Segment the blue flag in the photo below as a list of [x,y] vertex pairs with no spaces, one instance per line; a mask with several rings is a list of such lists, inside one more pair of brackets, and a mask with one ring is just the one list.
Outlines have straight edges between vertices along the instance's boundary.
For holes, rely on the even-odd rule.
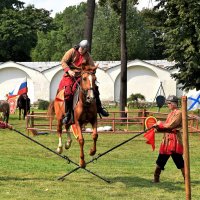
[[188,95],[187,102],[187,109],[189,110],[193,110],[200,109],[200,91],[198,91],[194,92],[192,95]]

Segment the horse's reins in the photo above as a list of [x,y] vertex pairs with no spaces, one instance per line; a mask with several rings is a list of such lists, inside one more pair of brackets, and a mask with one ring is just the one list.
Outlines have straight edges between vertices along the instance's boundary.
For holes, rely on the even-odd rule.
[[80,85],[78,80],[80,79],[78,78],[81,78],[83,74],[87,73],[91,75],[95,74],[96,73],[92,72],[85,71],[81,73],[80,76],[78,76],[77,80],[73,75],[72,79],[73,78],[75,82],[74,84],[77,84],[80,89],[81,93],[82,92],[85,96],[89,90],[95,91],[94,90],[94,88],[90,87],[90,89],[84,90],[83,90]]

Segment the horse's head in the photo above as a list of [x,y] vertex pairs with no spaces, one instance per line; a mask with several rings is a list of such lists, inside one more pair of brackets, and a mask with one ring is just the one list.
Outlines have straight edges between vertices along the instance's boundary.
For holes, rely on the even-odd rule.
[[95,74],[97,66],[85,66],[82,68],[81,79],[81,88],[85,96],[85,99],[86,103],[90,103],[94,101],[95,97],[94,93],[96,77]]

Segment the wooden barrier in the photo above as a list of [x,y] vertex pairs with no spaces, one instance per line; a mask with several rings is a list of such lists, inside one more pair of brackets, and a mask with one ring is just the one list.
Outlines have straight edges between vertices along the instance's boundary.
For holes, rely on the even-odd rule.
[[[147,116],[153,116],[157,118],[158,120],[165,121],[166,118],[168,113],[164,113],[148,111],[144,109],[142,110],[129,111],[125,111],[126,117],[120,117],[123,111],[117,111],[109,112],[109,117],[98,118],[98,126],[99,128],[98,132],[101,133],[136,133],[144,131],[145,127],[144,123]],[[26,123],[26,127],[29,134],[29,130],[35,130],[41,132],[56,132],[56,127],[57,121],[54,116],[53,119],[44,112],[36,112],[32,111],[32,113],[28,115],[27,114]],[[200,132],[199,126],[200,120],[198,116],[193,115],[189,115],[189,120],[188,124],[190,134],[191,133],[196,132]],[[104,130],[99,130],[103,127],[111,127],[111,130],[108,131]],[[84,132],[91,132],[87,129],[91,128],[89,124]]]

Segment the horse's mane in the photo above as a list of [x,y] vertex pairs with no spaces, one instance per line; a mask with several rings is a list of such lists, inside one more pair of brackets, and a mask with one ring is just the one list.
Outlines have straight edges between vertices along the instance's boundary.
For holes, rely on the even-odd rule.
[[84,65],[86,66],[82,66],[82,71],[85,72],[92,72],[96,71],[96,70],[98,66],[97,64],[97,66],[89,65]]

